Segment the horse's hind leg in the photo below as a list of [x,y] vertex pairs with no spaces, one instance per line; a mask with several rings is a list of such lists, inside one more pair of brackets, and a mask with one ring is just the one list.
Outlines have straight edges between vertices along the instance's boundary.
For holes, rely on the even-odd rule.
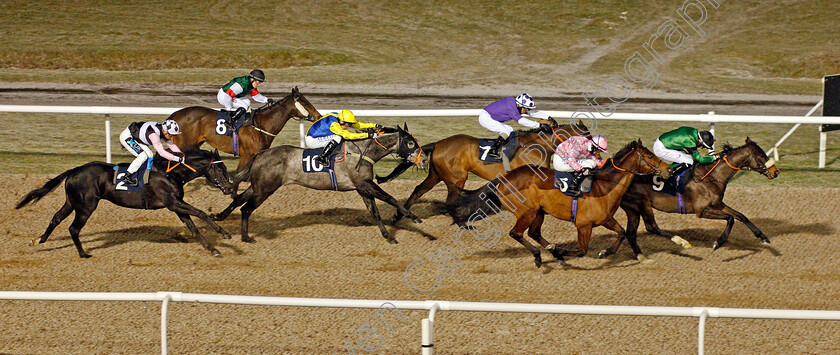
[[419,217],[415,215],[402,205],[393,197],[371,180],[365,180],[361,185],[357,187],[357,191],[364,197],[376,198],[393,206],[405,216],[411,219],[416,223],[421,223],[422,221]]
[[731,208],[730,206],[723,204],[724,208],[722,209],[726,212],[734,216],[738,220],[745,224],[754,234],[757,238],[761,240],[763,244],[770,244],[770,240],[743,214]]
[[179,218],[187,227],[199,241],[206,250],[210,251],[212,255],[217,257],[220,256],[220,252],[213,246],[209,242],[200,232],[191,219],[189,214],[181,212],[176,212]]
[[674,243],[679,245],[685,249],[693,248],[689,242],[677,235],[671,234],[660,229],[655,219],[653,209],[648,203],[643,208],[641,212],[645,225],[647,231],[652,234],[661,236],[672,241]]
[[87,209],[81,208],[76,208],[74,220],[69,228],[70,234],[78,253],[81,258],[89,258],[92,256],[90,254],[86,253],[81,244],[79,236],[79,233],[86,223],[92,212],[92,210],[88,211]]
[[543,237],[541,233],[541,228],[543,224],[545,215],[545,210],[539,209],[536,214],[528,229],[528,233],[529,237],[536,241],[544,248],[550,252],[560,263],[564,263],[563,253],[555,244],[547,242]]
[[[433,166],[430,167],[428,176],[417,186],[404,204],[404,208],[407,210],[418,200],[426,193],[431,190],[434,186],[438,184],[441,180]],[[404,215],[398,208],[393,221],[395,223],[401,219]]]
[[213,221],[211,217],[199,209],[189,204],[184,201],[179,199],[175,201],[173,205],[169,209],[177,213],[185,213],[189,215],[195,216],[203,220],[213,229],[218,233],[222,235],[224,239],[231,239],[230,234]]
[[378,210],[376,206],[374,198],[371,196],[363,194],[361,191],[359,192],[363,199],[369,211],[377,223],[382,235],[389,243],[393,244],[397,244],[398,242],[387,230],[384,225],[382,221]]
[[210,216],[217,221],[221,221],[226,219],[230,214],[234,210],[238,207],[246,203],[253,195],[253,189],[249,187],[243,193],[236,196],[232,202],[220,213],[215,215]]
[[55,213],[50,222],[46,230],[39,239],[35,239],[31,240],[30,244],[34,245],[37,243],[45,243],[55,228],[65,219],[73,212],[73,208],[69,201],[65,201],[65,204]]
[[599,258],[604,258],[616,254],[625,236],[628,240],[628,244],[631,239],[634,243],[636,242],[637,232],[640,220],[640,216],[634,207],[630,207],[622,206],[627,216],[627,228],[623,235],[619,232],[619,236],[613,244],[609,248],[601,250],[599,253]]
[[541,267],[542,261],[539,248],[536,247],[527,242],[523,237],[525,230],[529,228],[536,217],[537,213],[536,211],[529,211],[519,216],[513,228],[509,233],[512,238],[521,244],[532,253],[536,267]]

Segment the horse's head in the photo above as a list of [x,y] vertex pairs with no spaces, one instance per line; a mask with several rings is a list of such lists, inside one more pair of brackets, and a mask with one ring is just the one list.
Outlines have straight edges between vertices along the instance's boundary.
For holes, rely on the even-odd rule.
[[184,152],[187,167],[181,170],[194,169],[193,178],[200,176],[204,176],[208,184],[221,190],[226,196],[234,192],[230,176],[225,165],[222,161],[217,149],[211,152],[199,149],[192,149]]
[[300,93],[299,88],[295,87],[291,90],[291,94],[285,97],[282,103],[287,111],[291,113],[293,117],[314,122],[322,117],[318,110]]
[[774,179],[779,175],[780,171],[775,165],[775,160],[767,157],[763,150],[753,141],[747,136],[744,146],[740,147],[734,150],[745,150],[748,156],[739,168],[747,168],[760,173],[770,179]]
[[403,128],[397,126],[399,141],[399,146],[397,150],[397,155],[405,160],[410,161],[419,166],[422,167],[428,162],[428,156],[423,151],[418,141],[408,131],[407,125],[405,122]]
[[641,139],[632,141],[614,155],[613,163],[619,171],[627,171],[638,175],[655,174],[666,179],[670,178],[670,166],[653,154],[650,150],[643,146]]

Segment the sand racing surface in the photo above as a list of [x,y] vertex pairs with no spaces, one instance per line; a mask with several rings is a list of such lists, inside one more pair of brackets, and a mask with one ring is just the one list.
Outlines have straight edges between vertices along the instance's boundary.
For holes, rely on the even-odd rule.
[[[457,231],[448,217],[434,214],[435,202],[444,200],[445,190],[442,183],[411,209],[425,220],[421,225],[403,221],[389,228],[400,243],[392,246],[382,238],[357,193],[314,191],[295,186],[283,187],[253,213],[250,226],[256,245],[239,241],[239,212],[220,224],[234,239],[217,241],[222,258],[213,258],[200,246],[172,212],[121,209],[104,200],[82,231],[82,243],[93,258],[79,259],[67,230],[73,216],[64,221],[45,244],[29,246],[29,240],[39,236],[64,200],[63,185],[35,205],[16,210],[13,206],[25,192],[41,186],[50,175],[0,174],[0,229],[3,233],[0,281],[3,290],[114,292],[146,292],[169,291],[241,295],[410,300],[434,299],[467,301],[797,309],[837,309],[840,302],[840,247],[837,240],[840,189],[730,188],[724,201],[749,217],[773,242],[763,246],[740,222],[735,225],[728,245],[712,253],[710,246],[726,222],[701,220],[691,215],[657,214],[661,228],[677,232],[696,247],[685,250],[665,239],[642,233],[638,241],[652,263],[639,264],[625,243],[616,256],[597,260],[597,252],[615,237],[604,227],[596,228],[590,252],[585,258],[570,258],[564,267],[543,250],[544,268],[535,269],[531,255],[506,235],[513,222],[496,219],[503,231],[501,240],[491,248],[470,237],[463,238],[474,253],[467,257],[449,238]],[[440,312],[435,323],[437,353],[690,353],[697,350],[697,318]],[[169,312],[169,352],[175,354],[343,353],[351,343],[356,354],[364,351],[353,341],[357,328],[376,323],[373,310],[323,309],[233,305],[172,303]],[[2,329],[0,333],[0,353],[23,354],[56,353],[159,353],[161,304],[152,302],[75,302],[1,301]],[[709,318],[706,328],[706,350],[710,353],[837,353],[840,349],[840,326],[837,322]],[[405,268],[415,259],[429,260],[436,249],[450,246],[463,263],[449,275],[442,275],[440,287],[425,299],[413,293],[403,281]],[[380,353],[417,353],[420,348],[420,322],[427,312],[404,310],[405,320],[390,311],[382,317],[394,333],[382,329],[366,345]],[[205,211],[218,212],[227,205],[228,197],[197,182],[189,184],[186,200]],[[568,248],[576,244],[573,225],[548,217],[543,232],[546,239]],[[437,272],[431,261],[415,269],[413,279],[418,287],[432,288]],[[382,187],[402,201],[419,181],[397,180]],[[198,221],[202,233],[214,239],[220,236]],[[394,209],[380,202],[381,213],[390,220]],[[187,235],[190,243],[177,242],[177,235]],[[623,224],[625,217],[620,209],[617,216]]]

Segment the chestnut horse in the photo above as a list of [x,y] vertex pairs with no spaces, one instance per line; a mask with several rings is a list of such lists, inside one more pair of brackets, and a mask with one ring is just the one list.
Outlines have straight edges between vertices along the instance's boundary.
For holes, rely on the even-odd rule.
[[[728,206],[722,200],[728,183],[739,170],[753,170],[771,179],[776,178],[780,172],[774,165],[775,161],[767,158],[763,150],[751,139],[747,138],[745,145],[737,148],[725,145],[717,160],[710,163],[697,165],[692,179],[686,185],[686,192],[683,196],[685,213],[693,213],[699,218],[727,220],[727,224],[723,233],[713,244],[713,249],[716,250],[725,244],[736,219],[744,223],[763,244],[770,244],[769,239],[744,215]],[[650,180],[636,179],[621,202],[621,207],[626,212],[628,219],[626,238],[635,238],[641,216],[648,232],[670,239],[686,248],[691,248],[690,244],[682,238],[660,230],[655,220],[653,209],[669,213],[678,213],[679,209],[677,197],[655,190]],[[615,253],[621,242],[620,238],[610,249],[601,252],[602,257]]]
[[[553,185],[554,170],[544,167],[522,166],[474,191],[466,191],[451,204],[447,204],[447,208],[457,222],[475,221],[501,211],[498,205],[513,213],[517,220],[509,235],[532,253],[537,267],[542,265],[540,250],[522,238],[527,228],[529,236],[550,252],[561,262],[568,251],[561,250],[554,244],[548,242],[541,236],[541,229],[546,213],[563,220],[574,221],[578,236],[579,256],[586,255],[593,226],[604,226],[617,233],[623,238],[624,230],[613,217],[619,206],[622,197],[629,188],[635,175],[644,174],[655,174],[669,177],[669,165],[659,159],[639,141],[631,142],[604,163],[602,167],[593,171],[593,181],[591,191],[580,195],[577,199],[577,215],[572,215],[573,197],[567,196]],[[642,253],[634,246],[638,256]],[[642,254],[639,259],[645,259]]]
[[[504,174],[505,170],[502,163],[486,164],[479,159],[479,139],[468,135],[458,134],[424,146],[422,150],[430,156],[429,175],[414,190],[404,205],[407,210],[424,195],[440,182],[444,182],[448,190],[446,203],[451,203],[459,196],[466,182],[470,172],[488,181]],[[569,137],[579,135],[591,137],[589,130],[581,121],[573,125],[558,125],[556,121],[552,121],[550,131],[543,128],[518,132],[521,149],[510,162],[511,170],[528,164],[549,168],[552,154],[558,145]],[[413,165],[411,162],[404,162],[397,166],[393,172],[386,177],[377,177],[377,182],[382,183],[391,180]],[[402,218],[402,214],[398,211],[395,217],[395,222]]]
[[[253,126],[244,126],[238,131],[240,160],[236,171],[241,171],[247,163],[258,152],[269,148],[277,134],[281,131],[291,117],[313,121],[318,119],[322,116],[313,105],[294,87],[290,94],[280,100],[254,110]],[[168,117],[179,124],[182,134],[174,136],[174,142],[181,148],[197,147],[206,142],[215,148],[227,153],[233,153],[231,136],[216,134],[216,123],[218,111],[207,107],[191,106],[177,111]]]

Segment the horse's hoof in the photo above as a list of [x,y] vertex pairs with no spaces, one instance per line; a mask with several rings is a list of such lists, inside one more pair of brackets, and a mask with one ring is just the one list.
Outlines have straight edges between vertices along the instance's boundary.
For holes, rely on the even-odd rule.
[[412,219],[415,224],[419,224],[423,222],[423,220],[418,217],[416,217]]
[[30,246],[36,246],[34,245],[38,244],[38,239],[31,239],[29,243]]
[[535,257],[535,264],[537,268],[540,268],[542,264],[542,262],[541,258],[537,257],[536,259]]
[[398,213],[394,215],[393,219],[393,223],[396,223],[401,220],[404,216],[402,214]]
[[636,258],[640,263],[645,264],[652,263],[653,261],[653,259],[649,259],[643,254],[638,254],[636,257]]
[[256,240],[254,238],[250,237],[244,237],[243,235],[242,240],[242,242],[249,243],[256,243]]
[[217,249],[216,251],[215,249],[211,251],[211,255],[215,257],[220,257],[221,255],[221,254]]
[[764,239],[760,242],[763,244],[771,244],[770,240],[768,239]]
[[390,238],[392,239],[388,239],[388,242],[391,244],[398,244],[398,241],[396,239]]
[[692,248],[692,245],[686,240],[678,236],[672,236],[671,241],[677,244],[682,246],[684,249],[688,249]]
[[80,257],[83,258],[90,258],[93,256],[89,254],[81,254]]
[[598,258],[601,259],[605,258],[609,255],[607,250],[601,250],[598,254]]
[[720,248],[720,247],[717,241],[715,241],[712,246],[713,250],[714,251]]
[[231,234],[227,233],[223,233],[222,235],[223,239],[227,239],[226,240],[232,239],[232,238]]

